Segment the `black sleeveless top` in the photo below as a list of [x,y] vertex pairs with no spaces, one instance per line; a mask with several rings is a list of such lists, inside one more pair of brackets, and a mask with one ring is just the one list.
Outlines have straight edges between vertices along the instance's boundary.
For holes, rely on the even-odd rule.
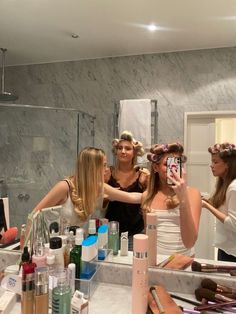
[[[110,201],[107,208],[106,217],[110,221],[118,221],[119,225],[120,233],[123,232],[128,231],[129,236],[142,232],[144,228],[144,224],[143,217],[141,211],[140,204],[132,204],[115,201]],[[139,181],[140,173],[136,180],[131,185],[126,188],[122,188],[116,180],[112,175],[107,183],[113,187],[118,187],[122,190],[128,192],[142,192],[145,190],[142,186]]]

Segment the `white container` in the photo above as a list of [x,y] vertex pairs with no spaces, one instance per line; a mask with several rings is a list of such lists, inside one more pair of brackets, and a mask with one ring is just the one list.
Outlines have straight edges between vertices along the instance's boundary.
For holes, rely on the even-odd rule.
[[146,218],[146,234],[148,237],[148,265],[151,266],[156,266],[157,252],[157,214],[155,213],[147,213]]
[[55,259],[54,266],[60,268],[64,268],[64,254],[62,246],[62,239],[59,237],[52,237],[54,238],[50,238],[50,248],[49,250],[50,254],[54,255],[55,257]]
[[148,302],[148,260],[147,256],[148,246],[148,236],[143,234],[136,234],[133,238],[133,254],[132,277],[132,314],[146,314]]

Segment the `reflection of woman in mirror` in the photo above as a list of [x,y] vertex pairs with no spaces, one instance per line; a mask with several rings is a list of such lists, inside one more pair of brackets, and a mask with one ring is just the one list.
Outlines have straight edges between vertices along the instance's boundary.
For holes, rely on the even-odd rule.
[[236,235],[236,147],[234,144],[224,143],[222,144],[216,144],[208,149],[211,155],[211,168],[213,176],[217,177],[216,189],[212,197],[208,201],[202,200],[203,207],[207,209],[217,218],[216,225],[216,234],[215,245],[218,249],[218,260],[225,261],[231,261],[236,262],[236,241],[235,243]]
[[169,255],[174,253],[178,253],[186,255],[193,255],[194,251],[193,247],[197,239],[201,209],[201,200],[200,193],[196,188],[186,186],[186,175],[183,168],[183,177],[180,177],[174,169],[172,169],[172,176],[168,176],[169,179],[172,183],[172,185],[167,184],[167,165],[166,163],[167,157],[173,156],[180,157],[183,162],[187,160],[183,153],[183,147],[177,142],[172,144],[155,144],[151,149],[148,158],[152,164],[150,177],[147,190],[143,193],[141,198],[139,193],[126,193],[109,189],[105,186],[105,193],[108,193],[111,198],[118,200],[129,202],[139,202],[142,197],[142,206],[144,214],[148,212],[156,212],[158,216],[157,231],[157,250],[158,254]]
[[61,214],[64,220],[65,219],[69,225],[75,225],[82,226],[91,216],[94,212],[98,201],[102,197],[104,177],[104,173],[107,166],[105,153],[100,149],[90,147],[86,147],[80,153],[76,165],[75,174],[57,183],[49,192],[38,204],[34,209],[33,212],[44,208],[58,205],[62,205],[62,210]]
[[[115,157],[115,165],[110,168],[110,173],[107,173],[105,180],[109,185],[120,189],[127,192],[142,192],[146,189],[149,173],[148,169],[137,167],[137,156],[144,156],[144,150],[141,142],[135,140],[130,132],[124,130],[119,139],[114,139],[112,143],[113,148],[112,151]],[[129,249],[132,250],[132,235],[143,232],[144,226],[143,216],[140,209],[140,204],[133,204],[116,201],[110,201],[107,207],[106,218],[110,221],[119,221],[120,234],[122,232],[128,231],[129,239]]]
[[[167,157],[179,157],[183,163],[187,160],[183,153],[183,148],[181,144],[177,143],[171,144],[159,144],[152,146],[151,150],[147,157],[151,161],[152,165],[149,185],[147,191],[144,191],[142,207],[145,212],[154,212],[158,215],[157,232],[157,253],[167,255],[177,252],[186,255],[193,255],[194,251],[193,247],[198,236],[198,232],[201,209],[201,202],[200,193],[197,189],[187,186],[185,170],[182,171],[183,175],[181,178],[172,166],[171,170],[173,175],[167,175]],[[167,176],[171,183],[173,184],[167,184]]]

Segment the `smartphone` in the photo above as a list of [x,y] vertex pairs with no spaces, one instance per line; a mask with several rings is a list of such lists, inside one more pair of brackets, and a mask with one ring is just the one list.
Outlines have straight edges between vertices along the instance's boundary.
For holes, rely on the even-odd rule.
[[[174,169],[181,178],[182,176],[182,167],[181,158],[179,157],[168,157],[167,160],[167,176],[172,176],[172,169]],[[167,184],[172,185],[173,185],[172,181],[167,177]]]

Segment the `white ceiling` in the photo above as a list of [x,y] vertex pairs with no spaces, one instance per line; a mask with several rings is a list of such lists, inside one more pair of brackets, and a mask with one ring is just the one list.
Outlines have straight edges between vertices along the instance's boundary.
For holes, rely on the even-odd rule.
[[[189,50],[236,46],[236,0],[0,0],[0,47],[7,48],[6,65],[32,64],[106,57]],[[153,22],[161,28],[152,33],[144,27]],[[78,34],[79,38],[74,40],[71,36],[72,33]]]

